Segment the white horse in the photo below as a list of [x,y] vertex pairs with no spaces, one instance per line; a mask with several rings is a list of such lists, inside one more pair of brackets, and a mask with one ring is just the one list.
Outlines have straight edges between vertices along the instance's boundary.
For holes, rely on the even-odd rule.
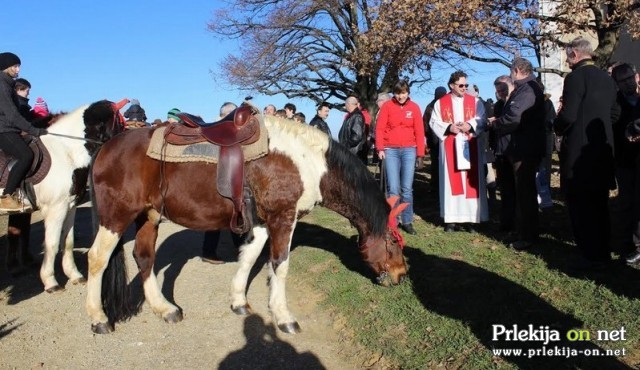
[[[49,134],[39,138],[50,154],[51,164],[49,171],[43,180],[34,186],[36,205],[40,210],[44,220],[45,231],[44,244],[44,255],[40,271],[40,277],[46,292],[51,293],[62,290],[54,275],[54,263],[60,244],[64,244],[62,263],[63,271],[72,284],[85,283],[86,279],[78,270],[73,256],[74,242],[73,230],[77,205],[85,193],[90,164],[93,156],[103,142],[120,132],[121,119],[109,101],[100,101],[90,105],[85,105],[59,118],[48,129]],[[17,232],[20,238],[28,238],[28,226],[25,232]],[[18,243],[23,248],[28,248],[28,243]],[[10,218],[18,215],[9,215]]]

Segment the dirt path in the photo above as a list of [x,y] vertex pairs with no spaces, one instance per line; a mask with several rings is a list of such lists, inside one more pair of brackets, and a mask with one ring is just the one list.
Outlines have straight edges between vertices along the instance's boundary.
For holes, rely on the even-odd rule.
[[[0,369],[60,368],[64,369],[109,368],[207,369],[212,368],[237,369],[323,368],[332,369],[353,369],[362,367],[350,343],[341,341],[330,315],[318,309],[315,297],[290,278],[288,288],[290,308],[302,326],[303,332],[297,335],[287,335],[274,330],[268,310],[267,272],[263,267],[249,286],[248,297],[255,314],[244,317],[233,314],[229,308],[229,285],[238,264],[232,262],[216,266],[201,262],[199,258],[202,233],[186,230],[176,225],[165,223],[160,228],[158,258],[156,269],[165,296],[183,309],[185,320],[177,324],[166,324],[145,304],[139,314],[127,322],[118,324],[114,333],[107,335],[93,335],[84,307],[86,287],[69,285],[64,292],[52,295],[43,293],[36,267],[16,278],[8,276],[3,264],[7,238],[2,237],[0,279]],[[88,208],[79,208],[76,225],[76,261],[86,277],[86,249],[91,243]],[[34,255],[40,253],[43,229],[42,221],[33,223],[31,250]],[[134,242],[130,240],[125,244],[130,277],[134,277],[137,271],[130,253]],[[224,256],[232,261],[236,254],[225,235]],[[6,235],[6,217],[0,217],[0,235]],[[58,278],[61,283],[67,282],[63,275]]]

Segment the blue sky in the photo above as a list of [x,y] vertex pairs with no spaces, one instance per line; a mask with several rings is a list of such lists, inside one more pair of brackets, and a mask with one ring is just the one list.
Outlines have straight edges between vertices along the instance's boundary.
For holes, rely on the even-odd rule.
[[[225,2],[208,0],[171,1],[167,0],[114,0],[107,2],[92,2],[75,0],[29,1],[5,1],[0,22],[0,52],[9,51],[18,55],[22,61],[20,76],[30,81],[32,85],[30,98],[33,106],[36,97],[43,96],[52,112],[72,110],[80,105],[102,99],[117,101],[122,98],[139,99],[150,121],[156,118],[165,119],[167,111],[174,107],[203,117],[207,122],[217,117],[220,105],[226,101],[241,102],[248,93],[237,90],[215,77],[222,59],[237,48],[237,40],[224,40],[207,30],[207,24],[213,17],[215,9],[225,6]],[[469,75],[469,82],[478,84],[483,98],[494,97],[492,81],[498,76],[509,72],[504,66],[479,64],[462,65]],[[423,109],[432,98],[435,87],[441,85],[445,86],[452,69],[435,73],[433,82],[420,89],[413,89],[412,97]],[[266,96],[252,93],[254,103],[261,107],[270,103],[281,109],[288,100],[285,96]],[[315,113],[315,107],[309,99],[290,100],[311,120]],[[328,120],[333,133],[337,135],[344,113],[332,109]]]

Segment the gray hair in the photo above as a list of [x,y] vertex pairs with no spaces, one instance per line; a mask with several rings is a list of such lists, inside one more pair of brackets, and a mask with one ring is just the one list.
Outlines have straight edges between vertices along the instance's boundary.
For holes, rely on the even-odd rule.
[[511,67],[512,70],[518,70],[524,74],[529,75],[533,74],[533,68],[532,63],[528,60],[520,57],[516,57],[513,61]]
[[237,108],[237,105],[233,103],[229,102],[226,102],[221,106],[220,111],[220,118],[224,118],[234,110]]
[[578,55],[583,56],[589,56],[589,57],[593,56],[593,48],[590,41],[583,37],[577,37],[570,42],[567,46],[567,54],[573,52]]
[[358,106],[359,102],[357,98],[353,96],[349,96],[345,101],[345,103],[348,103],[354,105]]

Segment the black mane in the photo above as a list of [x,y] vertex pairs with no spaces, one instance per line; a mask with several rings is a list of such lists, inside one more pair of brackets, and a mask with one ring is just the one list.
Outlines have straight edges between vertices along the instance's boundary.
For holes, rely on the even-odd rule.
[[[122,131],[122,127],[118,113],[114,111],[113,103],[107,100],[102,100],[93,103],[85,110],[83,118],[85,125],[85,138],[97,141],[103,143]],[[90,153],[95,153],[101,144],[88,142],[84,145]]]
[[358,157],[353,154],[344,146],[333,140],[330,140],[329,148],[326,155],[327,163],[331,176],[338,176],[347,186],[339,190],[345,195],[342,199],[354,200],[351,206],[355,207],[360,215],[367,224],[370,232],[374,235],[379,236],[384,235],[387,225],[390,208],[386,201],[385,197],[378,184],[371,173]]

